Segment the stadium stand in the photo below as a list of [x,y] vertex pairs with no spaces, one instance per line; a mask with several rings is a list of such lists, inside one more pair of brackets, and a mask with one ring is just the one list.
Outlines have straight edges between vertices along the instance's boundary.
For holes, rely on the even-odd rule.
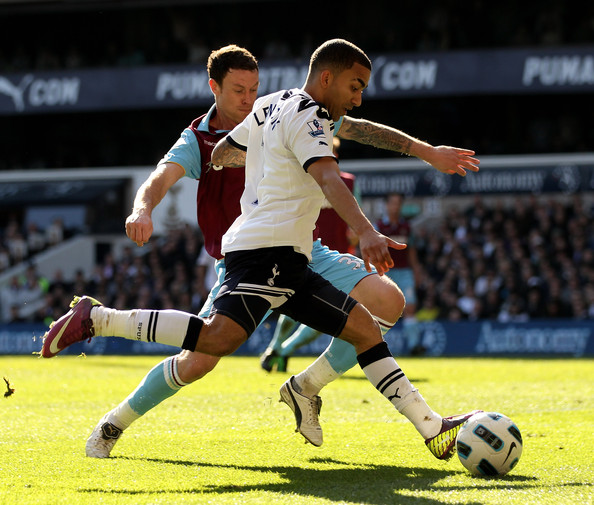
[[[320,31],[316,23],[283,25],[274,22],[276,12],[301,8],[298,2],[253,1],[225,2],[191,1],[111,2],[106,0],[77,2],[1,2],[3,29],[0,33],[0,75],[44,71],[133,68],[178,64],[202,66],[211,49],[233,42],[248,47],[262,61],[301,60],[324,38],[339,36],[353,40],[371,54],[434,52],[439,54],[478,49],[590,47],[593,39],[594,5],[546,1],[533,11],[511,0],[492,5],[482,1],[463,3],[431,1],[408,5],[403,16],[377,16],[378,12],[395,10],[393,2],[381,0],[370,10],[351,0],[342,3],[340,11],[332,11],[330,4],[317,6],[332,19],[332,26]],[[479,197],[469,206],[452,205],[437,230],[419,227],[417,245],[423,267],[419,287],[419,312],[425,319],[518,321],[545,318],[594,319],[594,210],[576,194],[572,202],[548,196],[520,196],[507,206]],[[0,209],[0,274],[25,261],[26,271],[13,276],[2,288],[1,321],[48,321],[64,312],[72,292],[90,294],[115,307],[180,308],[195,312],[202,303],[202,275],[196,263],[201,247],[200,231],[189,225],[175,227],[138,254],[130,247],[117,257],[109,251],[101,255],[94,271],[79,271],[74,279],[64,279],[59,270],[48,280],[35,274],[35,255],[64,240],[4,207]],[[590,91],[564,94],[472,95],[370,101],[363,104],[359,115],[395,126],[430,141],[474,148],[479,155],[587,152],[594,143],[594,133],[591,124],[594,96]],[[153,166],[191,120],[204,110],[189,107],[68,113],[0,115],[1,145],[0,171],[20,171],[63,168]],[[342,159],[367,159],[387,155],[345,141],[341,154]],[[266,13],[266,22],[245,30],[245,22],[253,12]],[[15,309],[26,300],[35,300],[36,311],[23,314]],[[22,37],[22,26],[35,27],[35,36]]]
[[[594,209],[585,207],[579,195],[566,205],[556,200],[528,196],[517,199],[513,207],[487,206],[479,196],[466,208],[452,207],[440,224],[439,233],[421,226],[417,231],[417,247],[422,268],[420,284],[418,288],[419,306],[425,315],[429,306],[435,307],[431,315],[422,319],[468,320],[489,319],[502,322],[549,318],[594,319]],[[58,270],[54,278],[44,281],[45,304],[29,320],[48,320],[64,312],[65,302],[72,292],[85,293],[98,298],[110,306],[121,308],[179,308],[196,312],[203,302],[196,285],[201,281],[197,260],[202,244],[199,231],[186,224],[155,241],[139,256],[128,246],[119,259],[107,253],[93,272],[79,271],[74,282],[64,282]],[[29,269],[27,275],[13,281],[5,290],[6,295],[18,300],[21,293],[37,285],[33,269]]]

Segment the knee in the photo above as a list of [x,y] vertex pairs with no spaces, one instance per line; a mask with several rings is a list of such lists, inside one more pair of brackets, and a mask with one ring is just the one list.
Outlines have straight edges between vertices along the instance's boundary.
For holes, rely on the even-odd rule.
[[182,380],[187,383],[193,382],[202,378],[215,368],[220,358],[216,356],[213,356],[197,352],[183,351],[178,358],[178,372]]
[[205,324],[199,336],[198,341],[197,350],[215,357],[222,357],[232,354],[247,339],[247,333],[241,326],[225,316],[215,317]]
[[387,310],[392,317],[387,320],[392,321],[397,321],[401,317],[406,305],[405,297],[402,291],[395,283],[391,281],[385,283],[386,287],[383,297],[386,301],[387,305]]
[[399,286],[386,276],[373,275],[362,280],[353,290],[350,295],[360,302],[375,316],[389,322],[396,322],[401,316],[404,310],[405,304],[405,297]]

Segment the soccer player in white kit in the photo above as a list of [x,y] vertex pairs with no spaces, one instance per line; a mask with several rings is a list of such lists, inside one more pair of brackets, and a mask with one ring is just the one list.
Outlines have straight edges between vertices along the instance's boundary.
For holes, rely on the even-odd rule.
[[259,100],[248,118],[230,134],[229,141],[223,140],[220,159],[213,154],[212,163],[231,166],[224,154],[226,149],[247,148],[246,189],[242,198],[242,214],[225,235],[223,245],[227,274],[214,304],[213,314],[207,320],[179,311],[132,310],[120,311],[90,303],[88,320],[80,321],[80,332],[68,325],[75,314],[60,319],[47,335],[44,345],[54,354],[90,334],[85,326],[91,323],[95,336],[108,335],[163,343],[218,356],[230,354],[246,340],[269,309],[276,309],[321,331],[341,338],[354,346],[359,364],[370,381],[392,404],[414,424],[432,453],[439,459],[448,459],[453,453],[456,435],[461,425],[471,414],[444,418],[432,411],[392,357],[378,326],[365,308],[307,267],[312,247],[312,234],[317,216],[325,196],[359,237],[362,256],[368,270],[374,265],[381,275],[392,265],[387,247],[404,247],[377,232],[362,213],[352,195],[340,178],[337,163],[331,151],[333,121],[361,103],[361,95],[369,80],[372,63],[361,50],[349,42],[338,39],[326,42],[313,53],[306,85],[303,89],[277,93]]

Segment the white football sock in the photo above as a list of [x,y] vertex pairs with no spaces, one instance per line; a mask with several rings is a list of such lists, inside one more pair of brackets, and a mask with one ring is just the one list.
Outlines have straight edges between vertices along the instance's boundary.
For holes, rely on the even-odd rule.
[[[349,369],[356,365],[356,354],[352,345],[340,340],[333,339],[331,343],[321,356],[317,358],[314,362],[298,375],[295,375],[293,384],[297,386],[296,391],[311,398],[316,395],[327,385],[341,376]],[[378,322],[383,337],[395,323],[390,323],[375,316],[371,316]]]
[[299,374],[294,377],[294,385],[297,392],[303,395],[311,398],[319,393],[320,390],[328,384],[342,375],[334,370],[324,355],[320,355],[312,364]]
[[188,313],[174,310],[149,310],[145,309],[123,310],[118,310],[96,305],[91,311],[92,318],[96,336],[122,337],[127,339],[148,342],[156,342],[181,348],[188,331],[188,326],[191,319],[197,317]]
[[429,407],[418,391],[414,388],[389,351],[386,343],[382,342],[358,356],[359,363],[365,374],[372,384],[395,406],[397,410],[410,420],[420,434],[426,439],[439,433],[442,423],[442,418]]

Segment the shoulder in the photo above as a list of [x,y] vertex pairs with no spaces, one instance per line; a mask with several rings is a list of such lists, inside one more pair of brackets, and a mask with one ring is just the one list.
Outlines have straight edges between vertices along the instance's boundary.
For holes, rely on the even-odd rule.
[[201,131],[208,131],[208,125],[207,116],[210,116],[210,114],[203,114],[192,121],[188,128],[185,130],[190,130],[194,132]]
[[270,106],[270,104],[288,100],[292,98],[294,90],[282,90],[257,98],[253,106],[252,111],[255,111]]
[[296,110],[296,113],[306,112],[310,115],[314,116],[319,119],[328,120],[332,120],[328,110],[326,109],[324,105],[316,101],[308,95],[304,93],[300,93],[292,97],[294,101],[294,106]]

